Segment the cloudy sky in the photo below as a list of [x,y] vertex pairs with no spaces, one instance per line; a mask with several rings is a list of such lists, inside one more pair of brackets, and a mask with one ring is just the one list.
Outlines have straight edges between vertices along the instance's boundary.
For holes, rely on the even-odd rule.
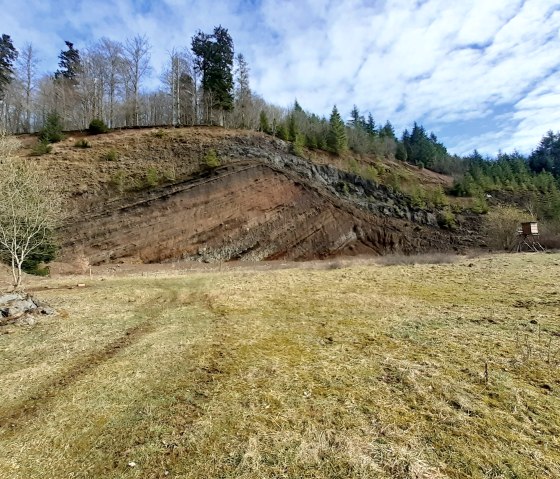
[[555,0],[187,0],[0,0],[0,33],[10,34],[17,48],[29,41],[36,46],[43,60],[41,65],[44,70],[54,71],[65,40],[71,40],[79,50],[103,36],[118,40],[145,33],[152,43],[152,62],[155,72],[161,71],[171,48],[189,46],[191,37],[198,29],[210,32],[218,23],[229,29],[238,52],[242,52],[250,63],[252,88],[268,101],[283,106],[291,105],[296,97],[305,110],[328,115],[334,103],[347,116],[355,103],[363,113],[371,112],[378,123],[390,120],[399,133],[415,121],[434,131],[453,153],[464,154],[476,148],[487,154],[516,149],[529,153],[547,130],[560,131],[560,2]]

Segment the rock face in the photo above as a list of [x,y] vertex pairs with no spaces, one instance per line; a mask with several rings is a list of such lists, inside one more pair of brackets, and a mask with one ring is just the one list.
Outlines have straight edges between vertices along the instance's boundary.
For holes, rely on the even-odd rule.
[[92,264],[121,260],[157,262],[187,259],[206,261],[285,259],[300,260],[361,253],[379,254],[399,252],[406,253],[459,250],[471,246],[472,239],[460,231],[452,232],[438,228],[435,212],[412,208],[407,197],[388,188],[327,165],[317,165],[280,150],[267,150],[249,145],[232,145],[218,153],[229,160],[227,165],[174,184],[139,193],[124,200],[105,205],[103,209],[71,222],[59,232],[63,242],[63,253],[86,255]]
[[35,324],[37,316],[44,315],[52,315],[56,313],[55,310],[38,300],[28,295],[18,294],[14,293],[0,296],[0,326],[14,323],[21,325],[31,325]]

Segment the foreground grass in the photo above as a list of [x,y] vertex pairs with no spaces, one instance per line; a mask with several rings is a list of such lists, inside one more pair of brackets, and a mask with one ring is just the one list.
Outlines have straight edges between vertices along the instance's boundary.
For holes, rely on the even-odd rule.
[[349,478],[560,478],[560,296],[556,282],[560,271],[560,255],[507,255],[438,265],[356,266],[332,270],[245,271],[150,278],[118,278],[105,281],[92,280],[86,289],[48,291],[39,295],[65,312],[61,317],[43,320],[33,328],[14,328],[0,336],[0,478]]

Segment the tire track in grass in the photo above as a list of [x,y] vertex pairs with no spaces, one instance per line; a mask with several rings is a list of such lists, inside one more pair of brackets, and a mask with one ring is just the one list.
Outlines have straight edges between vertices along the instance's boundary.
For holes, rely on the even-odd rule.
[[63,374],[44,382],[38,387],[35,393],[4,414],[0,416],[0,432],[16,431],[21,424],[34,417],[41,411],[47,408],[60,392],[68,388],[78,380],[105,362],[113,358],[123,350],[138,342],[142,337],[154,329],[149,320],[128,329],[120,336],[99,350],[94,351],[82,358]]

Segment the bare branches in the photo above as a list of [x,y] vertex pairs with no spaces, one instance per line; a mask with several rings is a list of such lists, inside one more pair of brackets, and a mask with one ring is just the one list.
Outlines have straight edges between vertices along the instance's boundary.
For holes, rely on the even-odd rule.
[[19,146],[17,141],[12,139],[4,134],[0,134],[0,254],[3,260],[11,263],[15,289],[21,285],[22,266],[27,257],[48,242],[52,231],[58,223],[60,216],[60,197],[49,183],[46,172],[40,165],[27,159],[14,158],[15,149]]

